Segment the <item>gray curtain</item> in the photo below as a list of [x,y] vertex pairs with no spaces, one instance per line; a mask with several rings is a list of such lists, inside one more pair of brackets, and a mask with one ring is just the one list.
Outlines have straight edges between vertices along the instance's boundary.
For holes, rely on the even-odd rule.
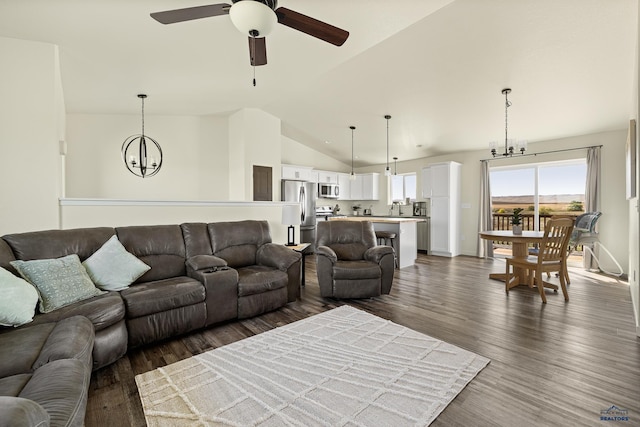
[[[491,194],[490,187],[490,175],[489,160],[481,160],[481,167],[480,188],[479,231],[488,231],[492,230]],[[478,257],[493,257],[493,241],[482,239],[478,237],[478,242],[477,253]]]
[[[592,147],[588,149],[587,156],[587,175],[585,191],[585,212],[595,212],[600,211],[600,192],[601,184],[600,180],[601,172],[601,147]],[[585,251],[583,259],[583,267],[589,269],[598,267],[589,253]]]

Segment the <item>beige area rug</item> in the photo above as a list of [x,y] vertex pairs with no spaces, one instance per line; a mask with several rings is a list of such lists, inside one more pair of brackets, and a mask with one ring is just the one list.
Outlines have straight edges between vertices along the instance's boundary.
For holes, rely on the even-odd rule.
[[483,357],[349,306],[343,306],[140,375],[136,379],[148,426],[226,425],[235,426],[378,426],[429,425],[490,360]]

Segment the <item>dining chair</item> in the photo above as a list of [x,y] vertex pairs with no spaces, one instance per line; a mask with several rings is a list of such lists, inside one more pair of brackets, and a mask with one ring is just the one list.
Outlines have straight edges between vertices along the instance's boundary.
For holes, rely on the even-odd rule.
[[507,295],[512,278],[517,279],[511,272],[511,268],[522,268],[527,270],[527,275],[530,287],[532,287],[534,282],[537,287],[543,302],[546,303],[546,298],[542,276],[542,272],[559,272],[559,278],[565,301],[569,301],[566,285],[566,266],[567,248],[573,228],[573,220],[569,218],[552,218],[547,222],[537,257],[529,257],[524,259],[509,257],[506,260],[506,272],[505,287]]
[[[564,272],[565,276],[566,284],[571,284],[567,266],[567,260],[569,256],[572,252],[571,248],[574,237],[576,233],[576,228],[577,220],[580,216],[576,217],[571,215],[554,215],[549,219],[568,218],[572,220],[574,224],[574,228],[571,234],[567,248],[567,253],[564,259]],[[529,255],[537,256],[539,252],[539,248],[537,244],[536,247],[528,249]],[[546,271],[547,278],[551,278],[551,271]],[[555,277],[559,277],[559,272],[557,272]]]

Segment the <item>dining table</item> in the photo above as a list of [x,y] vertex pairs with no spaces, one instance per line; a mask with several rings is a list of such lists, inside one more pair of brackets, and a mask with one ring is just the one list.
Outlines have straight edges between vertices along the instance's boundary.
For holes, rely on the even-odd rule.
[[[512,245],[512,257],[518,259],[525,259],[529,257],[529,244],[540,244],[544,236],[544,231],[522,231],[522,234],[514,234],[512,230],[491,230],[478,232],[481,239],[503,242],[510,242]],[[514,266],[513,276],[518,280],[513,280],[507,286],[508,289],[520,285],[534,286],[528,281],[527,270],[523,268]],[[498,280],[506,282],[506,272],[504,273],[492,273],[489,275],[490,279]],[[544,287],[558,291],[558,286],[543,280]]]

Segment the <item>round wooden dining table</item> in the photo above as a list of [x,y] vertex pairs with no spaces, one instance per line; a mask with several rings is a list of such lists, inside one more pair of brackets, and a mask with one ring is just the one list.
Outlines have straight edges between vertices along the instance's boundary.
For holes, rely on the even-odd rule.
[[[492,230],[479,232],[480,238],[493,241],[508,242],[512,243],[512,254],[513,258],[526,259],[529,255],[528,249],[530,244],[541,243],[545,232],[539,231],[522,231],[522,234],[516,235],[510,230]],[[520,285],[529,285],[527,278],[527,273],[526,269],[514,266],[513,276],[519,279],[512,281],[508,288]],[[506,281],[506,272],[504,273],[491,273],[489,277],[492,279]],[[559,288],[555,285],[547,282],[543,282],[544,287],[550,288],[556,290]]]

